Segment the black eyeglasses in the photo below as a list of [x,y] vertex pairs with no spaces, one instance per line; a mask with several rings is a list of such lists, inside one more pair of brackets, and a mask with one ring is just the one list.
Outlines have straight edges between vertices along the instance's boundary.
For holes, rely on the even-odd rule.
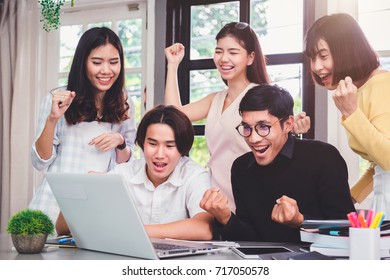
[[251,126],[244,124],[240,124],[235,128],[239,134],[243,137],[249,137],[252,133],[253,128],[259,136],[264,137],[268,136],[270,134],[270,130],[272,126],[283,119],[284,118],[281,118],[279,119],[270,125],[269,125],[262,123],[257,123],[256,125],[252,126]]

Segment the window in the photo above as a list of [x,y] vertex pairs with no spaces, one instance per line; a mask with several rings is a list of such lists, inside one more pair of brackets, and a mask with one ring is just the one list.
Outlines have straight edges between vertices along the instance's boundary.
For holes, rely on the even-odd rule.
[[[136,121],[138,124],[145,109],[144,93],[146,86],[146,25],[146,1],[138,1],[139,3],[134,3],[134,1],[119,1],[115,4],[94,4],[90,1],[86,0],[79,0],[75,7],[63,7],[64,12],[61,17],[61,25],[58,31],[52,30],[48,35],[49,41],[48,46],[48,62],[47,71],[48,89],[67,84],[67,79],[75,50],[79,39],[85,30],[98,26],[104,26],[110,28],[117,33],[122,43],[124,51],[125,83],[125,88],[135,107],[135,113]],[[140,149],[137,145],[135,148],[135,156],[140,157],[141,153]]]
[[[195,101],[210,93],[222,90],[225,86],[212,60],[216,44],[215,37],[218,32],[226,23],[234,21],[248,22],[257,34],[264,53],[268,61],[267,70],[273,83],[277,84],[289,90],[295,100],[295,112],[306,111],[311,118],[312,128],[306,137],[314,139],[314,88],[303,55],[303,37],[306,29],[314,20],[314,0],[238,0],[234,1],[208,0],[196,0],[182,1],[168,0],[167,7],[172,7],[172,10],[167,10],[167,25],[166,46],[170,45],[175,42],[182,42],[186,47],[186,54],[180,66],[179,73],[179,87],[183,104]],[[204,137],[204,121],[194,123],[195,132],[197,136],[190,155],[195,160],[202,165],[206,164],[209,157],[206,143]]]
[[[110,7],[104,6],[91,9],[92,4],[83,6],[80,8],[75,7],[66,9],[61,19],[62,24],[58,31],[53,31],[49,36],[49,46],[57,46],[49,48],[49,52],[48,56],[54,58],[48,60],[48,77],[50,81],[50,87],[66,85],[68,75],[77,43],[84,31],[93,27],[100,26],[104,26],[110,28],[117,33],[122,43],[124,51],[125,80],[125,84],[128,95],[132,98],[135,107],[137,124],[140,121],[143,109],[143,91],[145,87],[145,75],[146,69],[145,65],[146,57],[146,10],[144,2],[139,4],[120,4],[116,7],[110,4]],[[52,70],[57,68],[57,72]]]

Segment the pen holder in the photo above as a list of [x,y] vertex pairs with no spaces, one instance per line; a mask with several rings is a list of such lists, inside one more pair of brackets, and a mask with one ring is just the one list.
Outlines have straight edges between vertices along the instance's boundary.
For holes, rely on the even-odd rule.
[[357,228],[349,227],[349,254],[350,252],[349,260],[380,260],[380,228]]

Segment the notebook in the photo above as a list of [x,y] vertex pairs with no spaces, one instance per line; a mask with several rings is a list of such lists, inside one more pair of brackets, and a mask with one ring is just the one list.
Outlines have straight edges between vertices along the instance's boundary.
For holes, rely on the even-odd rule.
[[78,248],[148,259],[155,259],[207,253],[220,250],[219,246],[197,242],[159,239],[150,239],[145,229],[127,186],[119,174],[76,174],[47,172],[45,176],[70,229]]

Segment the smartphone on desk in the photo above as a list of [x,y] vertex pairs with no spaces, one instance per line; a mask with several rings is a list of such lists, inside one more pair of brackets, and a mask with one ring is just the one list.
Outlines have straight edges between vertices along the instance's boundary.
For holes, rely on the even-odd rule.
[[280,246],[267,246],[263,245],[265,246],[246,246],[234,247],[231,249],[241,257],[247,259],[261,259],[261,255],[265,254],[282,253],[292,252],[293,251],[287,248],[288,247]]

